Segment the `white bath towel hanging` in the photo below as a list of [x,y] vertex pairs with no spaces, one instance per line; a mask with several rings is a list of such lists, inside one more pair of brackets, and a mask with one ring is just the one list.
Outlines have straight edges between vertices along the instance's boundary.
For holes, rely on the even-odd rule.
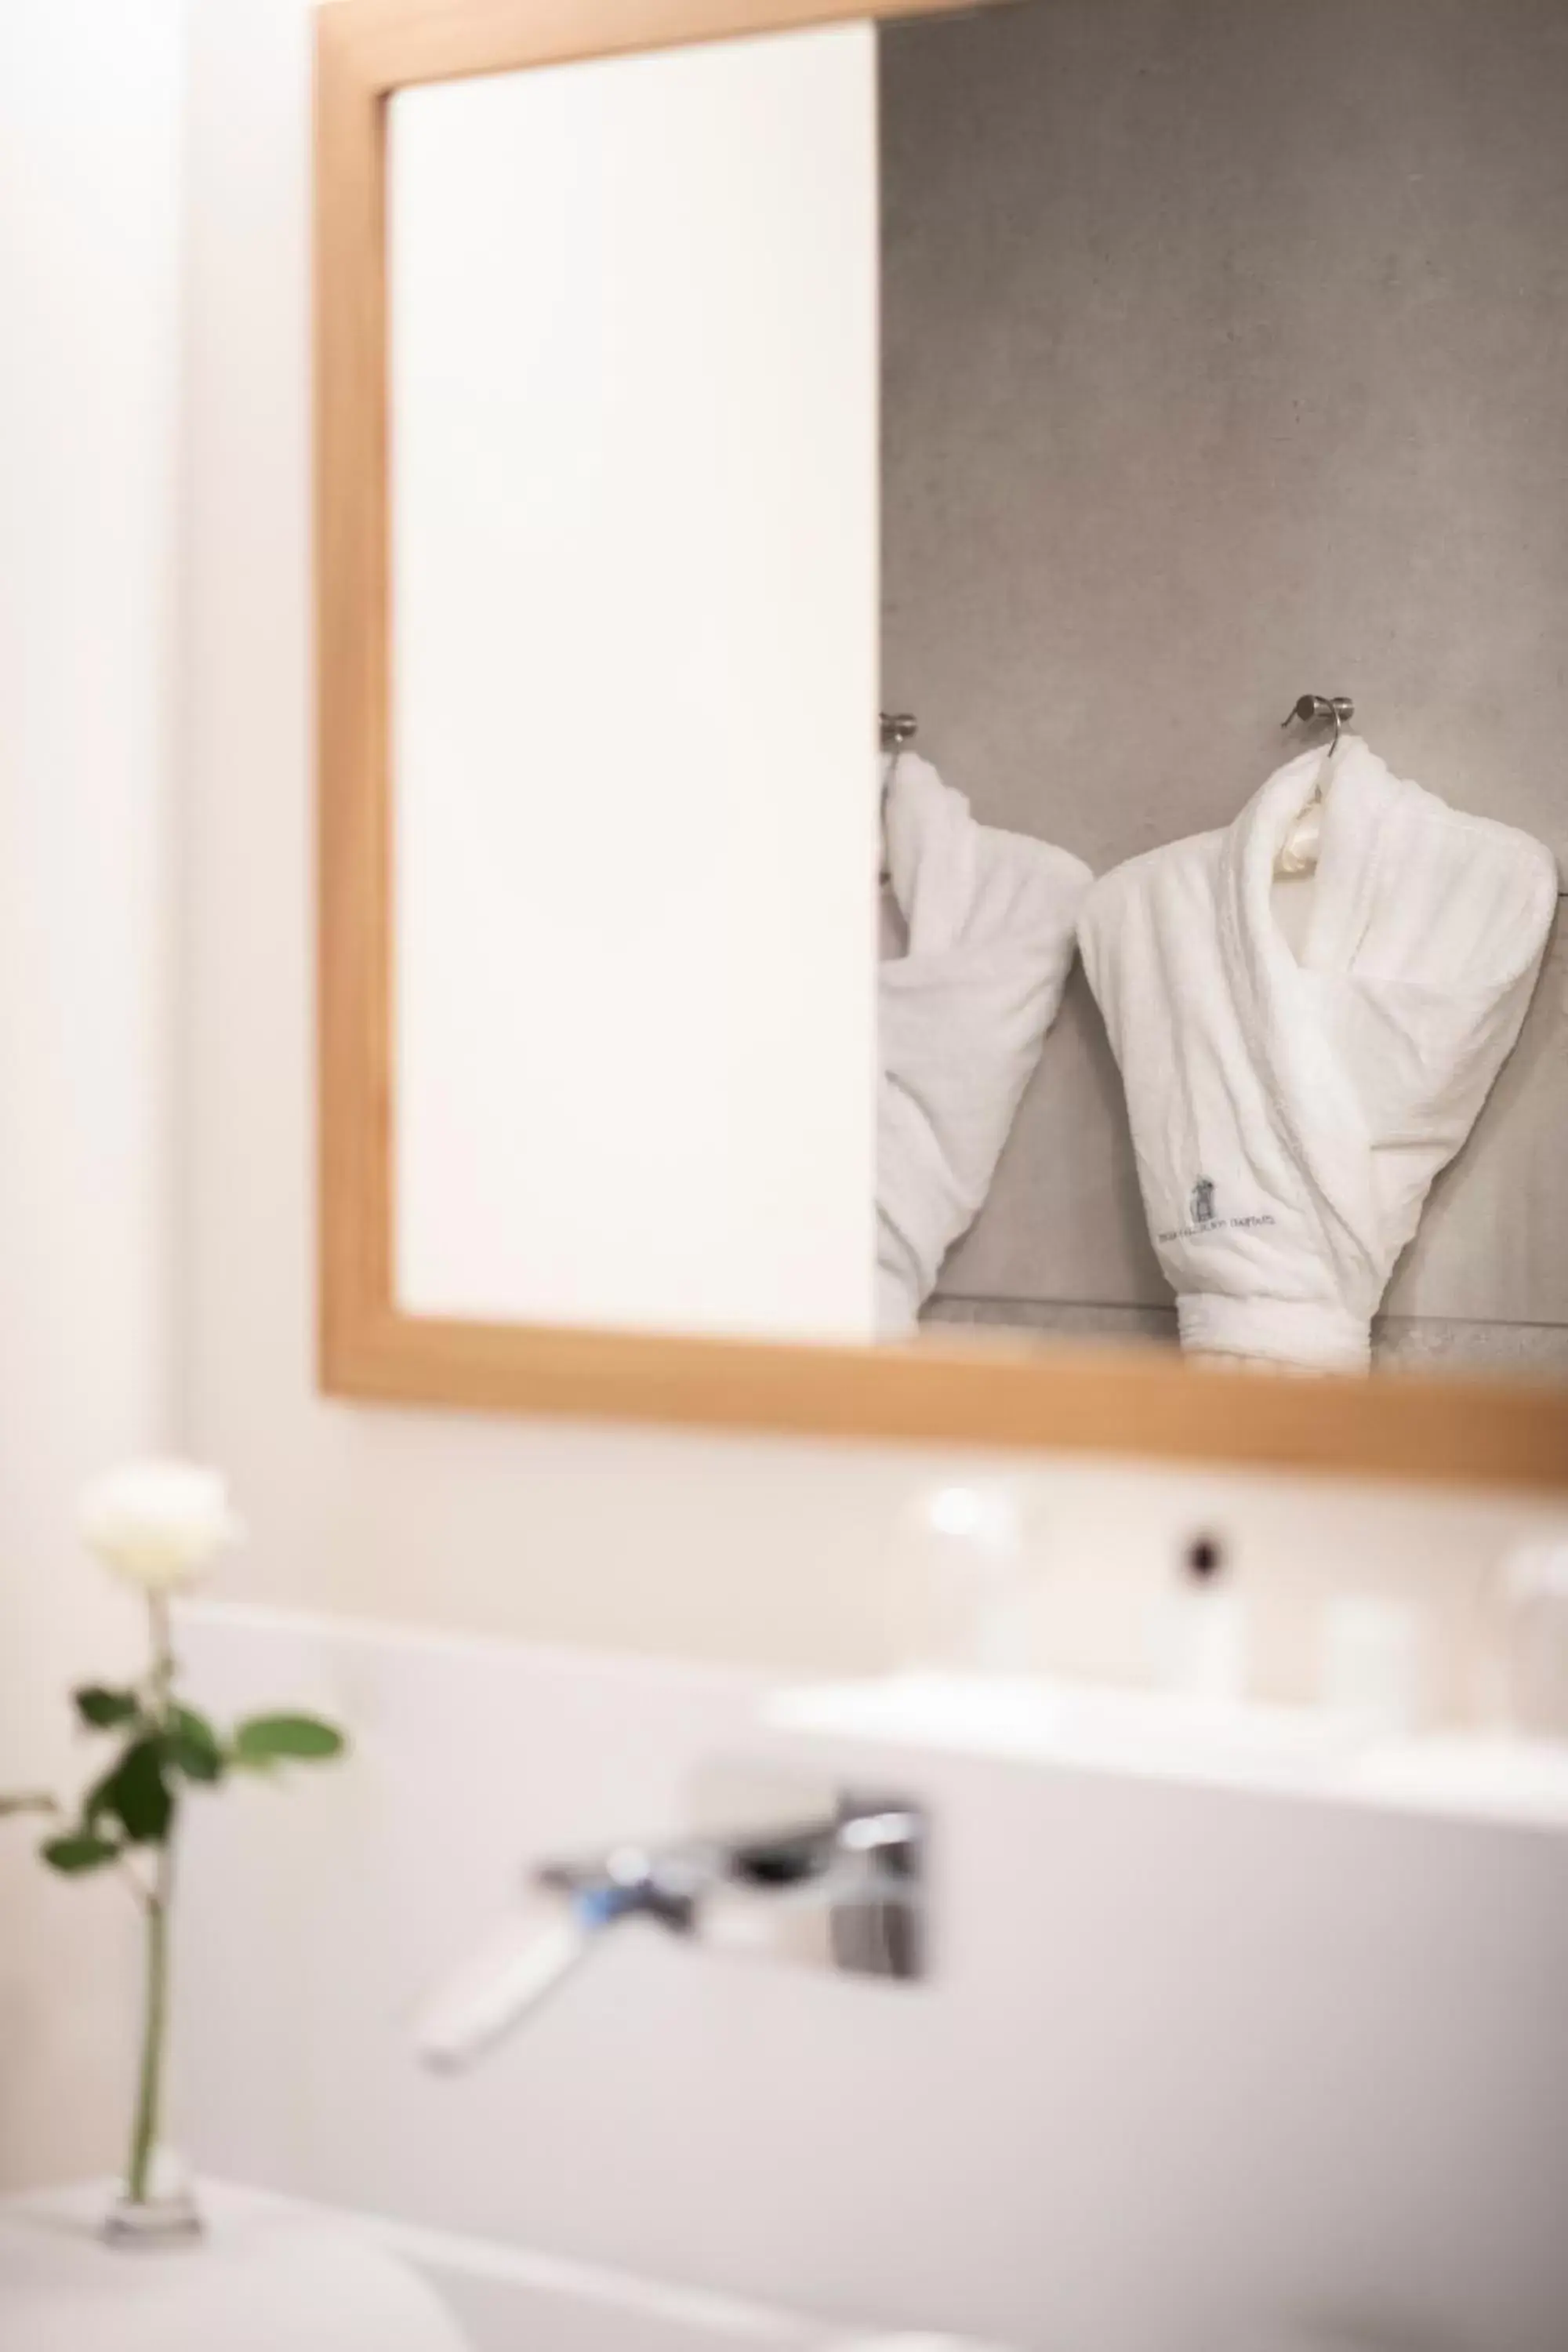
[[1342,739],[1326,782],[1313,902],[1300,961],[1281,934],[1269,900],[1279,854],[1323,772],[1324,753],[1310,751],[1275,772],[1228,829],[1174,843],[1129,862],[1098,882],[1083,908],[1079,946],[1123,1076],[1145,1210],[1163,1268],[1177,1294],[1183,1346],[1191,1350],[1348,1371],[1367,1366],[1371,1320],[1435,1176],[1461,1146],[1521,1029],[1552,920],[1558,880],[1551,853],[1522,832],[1458,810],[1391,772],[1359,737]]
[[907,1332],[933,1286],[944,1255],[981,1208],[1026,1084],[1037,1062],[1072,962],[1079,910],[1092,877],[1081,861],[1043,842],[975,823],[964,795],[946,786],[931,764],[906,751],[895,762],[884,817],[889,885],[908,933],[908,951],[880,965],[877,1323],[883,1333]]

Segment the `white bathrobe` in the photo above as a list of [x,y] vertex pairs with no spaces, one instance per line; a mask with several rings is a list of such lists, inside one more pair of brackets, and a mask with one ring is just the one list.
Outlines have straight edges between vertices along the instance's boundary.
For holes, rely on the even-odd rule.
[[1521,1026],[1553,917],[1558,882],[1552,854],[1522,832],[1458,811],[1391,771],[1359,738],[1345,738],[1328,769],[1314,898],[1300,961],[1283,940],[1270,903],[1277,859],[1325,769],[1326,753],[1312,750],[1275,772],[1228,829],[1181,841],[1135,858],[1099,881],[1082,910],[1080,947],[1123,1076],[1145,1210],[1164,1271],[1177,1294],[1183,1347],[1334,1371],[1366,1368],[1371,1320],[1435,1176],[1462,1145]]
[[1058,1005],[1074,953],[1078,913],[1092,877],[1081,861],[1040,841],[976,824],[964,796],[946,786],[930,764],[905,751],[896,761],[884,816],[890,887],[908,931],[908,952],[879,966],[877,1318],[882,1333],[907,1332],[933,1286],[944,1255],[982,1207],[1017,1106]]

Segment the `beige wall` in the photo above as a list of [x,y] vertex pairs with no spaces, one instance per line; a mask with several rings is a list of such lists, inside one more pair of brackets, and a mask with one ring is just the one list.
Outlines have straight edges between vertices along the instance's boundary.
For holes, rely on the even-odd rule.
[[[0,1787],[74,1787],[87,1764],[65,1698],[73,1683],[112,1676],[133,1653],[135,1614],[85,1559],[72,1531],[76,1489],[107,1461],[168,1444],[173,1429],[172,769],[176,599],[182,9],[179,0],[14,0],[0,11],[0,146],[7,193],[0,210]],[[119,1883],[65,1884],[35,1865],[36,1824],[0,1821],[0,2184],[106,2167],[116,2157],[132,2044],[133,1913]]]
[[[888,27],[883,36],[886,699],[920,714],[922,745],[989,820],[1058,840],[1100,869],[1162,842],[1228,822],[1291,745],[1279,723],[1301,691],[1352,692],[1367,738],[1395,767],[1463,806],[1527,827],[1567,856],[1568,409],[1568,39],[1559,0],[1319,0],[1303,8],[1244,0],[1027,0],[1025,5]],[[1562,1244],[1568,1141],[1568,930],[1561,925],[1520,1048],[1390,1290],[1385,1350],[1568,1369],[1568,1253]],[[1170,1296],[1147,1243],[1117,1076],[1081,977],[1025,1105],[987,1209],[942,1276],[949,1302],[1023,1301],[1034,1319],[1170,1334]]]

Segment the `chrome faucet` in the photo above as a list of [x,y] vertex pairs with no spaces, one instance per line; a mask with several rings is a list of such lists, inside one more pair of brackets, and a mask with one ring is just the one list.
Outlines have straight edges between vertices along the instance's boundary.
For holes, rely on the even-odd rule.
[[908,1982],[924,1975],[925,1820],[920,1807],[899,1799],[845,1795],[828,1816],[725,1836],[697,1836],[654,1847],[626,1843],[582,1858],[545,1861],[531,1876],[531,1895],[485,1946],[439,1987],[421,2015],[416,2032],[418,2053],[431,2066],[454,2073],[476,2061],[531,2013],[569,1976],[607,1931],[624,1922],[644,1919],[679,1937],[724,1950],[754,1952],[848,1973]]

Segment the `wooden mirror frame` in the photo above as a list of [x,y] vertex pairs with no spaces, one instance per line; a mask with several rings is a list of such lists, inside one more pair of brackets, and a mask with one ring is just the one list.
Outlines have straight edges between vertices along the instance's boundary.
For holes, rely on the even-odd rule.
[[1097,1452],[1214,1464],[1568,1489],[1568,1388],[1386,1372],[1369,1381],[1197,1370],[1152,1353],[1006,1345],[812,1346],[425,1318],[400,1312],[394,1292],[393,884],[389,704],[386,278],[384,200],[386,100],[413,84],[839,21],[938,13],[953,0],[331,0],[317,9],[316,222],[317,621],[320,830],[320,1374],[325,1392],[343,1398],[794,1433]]

